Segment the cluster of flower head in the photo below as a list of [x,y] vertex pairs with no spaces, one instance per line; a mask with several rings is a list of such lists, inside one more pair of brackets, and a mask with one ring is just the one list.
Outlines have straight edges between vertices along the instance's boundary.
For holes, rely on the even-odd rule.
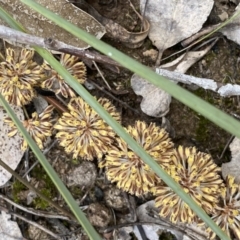
[[[43,82],[42,80],[41,87],[47,89],[54,91],[57,94],[61,94],[61,95],[66,98],[73,97],[77,96],[73,90],[65,81],[49,64],[45,62],[43,65],[43,68],[48,76]],[[78,82],[82,84],[85,82],[86,76],[86,68],[83,62],[79,61],[79,58],[75,56],[67,54],[62,54],[60,60],[60,62],[64,68],[66,68]]]
[[[140,196],[150,191],[148,190],[155,185],[160,180],[151,168],[135,153],[131,149],[122,138],[117,138],[114,146],[113,144],[104,159],[104,160],[100,162],[99,167],[106,167],[106,174],[109,180],[113,182],[117,182],[117,186],[125,191]],[[168,134],[165,130],[158,127],[153,123],[148,126],[145,122],[137,121],[134,127],[129,126],[126,130],[148,154],[154,158],[162,167],[166,167],[168,164],[173,151],[173,144],[168,136]]]
[[[67,153],[72,153],[74,158],[79,156],[87,160],[92,160],[96,157],[100,159],[109,149],[115,138],[115,133],[111,127],[102,119],[96,111],[92,108],[80,97],[75,97],[77,98],[72,98],[68,105],[69,112],[64,112],[62,116],[55,125],[54,128],[58,130],[56,137],[59,141],[60,145],[64,147]],[[115,120],[120,121],[120,115],[110,101],[104,98],[100,98],[98,101],[108,112]]]
[[[34,55],[34,50],[26,49],[22,49],[17,57],[14,50],[9,47],[6,51],[6,56],[4,61],[0,62],[0,92],[5,98],[8,103],[18,106],[23,106],[30,103],[36,95],[35,87],[41,86],[42,88],[52,90],[57,94],[61,94],[64,98],[76,96],[74,92],[57,72],[54,70],[46,63],[42,65],[37,64],[33,59]],[[47,137],[52,135],[52,129],[53,125],[51,121],[51,114],[53,110],[53,106],[50,106],[39,115],[36,112],[32,114],[32,118],[24,121],[23,124],[26,129],[36,142],[41,149],[43,148],[43,144],[46,140]],[[61,57],[60,62],[73,76],[79,83],[84,83],[86,76],[86,67],[77,57],[67,54],[62,54]],[[9,132],[9,136],[13,136],[17,133],[17,129],[12,121],[8,118],[4,121],[11,126],[11,131]],[[23,151],[27,148],[27,143],[24,139],[22,146]]]
[[[220,170],[213,161],[210,155],[201,152],[197,152],[196,148],[193,147],[189,148],[179,146],[174,152],[171,158],[171,163],[169,166],[169,174],[183,189],[187,193],[192,197],[192,199],[208,213],[212,213],[218,201],[221,185],[222,187],[222,181],[219,174]],[[169,217],[172,222],[174,223],[178,222],[189,223],[196,221],[196,216],[193,210],[170,188],[166,184],[162,183],[152,188],[152,192],[156,197],[155,201],[157,206],[160,210],[160,215],[163,217]]]
[[[68,112],[64,112],[55,125],[52,124],[51,115],[54,106],[48,106],[39,116],[36,112],[32,114],[32,118],[24,121],[23,125],[42,150],[47,137],[52,135],[53,128],[57,130],[56,137],[67,153],[72,154],[74,158],[79,157],[87,160],[100,159],[99,168],[105,167],[107,177],[111,182],[115,182],[119,188],[137,196],[142,196],[151,191],[156,197],[155,202],[159,210],[160,216],[169,218],[173,223],[181,222],[186,223],[198,222],[199,220],[192,209],[169,187],[158,177],[155,173],[128,145],[123,139],[117,137],[112,128],[80,97],[76,97],[75,93],[67,84],[61,76],[46,63],[41,66],[33,61],[34,51],[23,49],[17,57],[12,49],[6,49],[6,60],[0,63],[0,92],[9,103],[19,106],[29,104],[35,95],[34,86],[39,86],[71,99],[68,105]],[[230,237],[232,233],[240,240],[240,185],[234,183],[234,177],[227,176],[225,187],[219,174],[220,169],[214,162],[210,155],[197,151],[195,147],[187,147],[179,146],[176,150],[167,132],[153,123],[147,124],[138,120],[134,126],[129,126],[125,129],[133,139],[176,181],[191,198],[209,214],[212,218]],[[63,54],[59,62],[72,74],[79,83],[84,83],[86,76],[86,67],[77,57],[67,54]],[[111,102],[104,98],[99,98],[98,103],[102,105],[114,119],[120,122],[120,115]],[[12,127],[9,136],[13,136],[17,133],[17,129],[12,121],[8,118],[4,120]],[[209,236],[212,240],[216,235],[208,228]],[[24,151],[27,147],[27,142],[23,140],[22,147]]]
[[6,51],[6,60],[0,63],[0,91],[1,93],[9,103],[14,105],[21,106],[25,105],[31,102],[35,94],[34,88],[44,76],[43,69],[37,63],[32,60],[33,59],[34,51],[32,50],[22,49],[19,56],[15,56],[15,53],[13,49],[8,48]]
[[[6,56],[4,61],[0,62],[0,91],[1,93],[9,103],[18,106],[23,106],[30,103],[36,94],[34,87],[37,86],[54,91],[56,94],[60,94],[64,97],[74,97],[75,93],[68,85],[58,73],[54,70],[46,62],[42,65],[37,64],[33,59],[34,55],[34,50],[22,49],[19,55],[20,56],[16,56],[15,51],[9,47],[6,51]],[[84,64],[75,56],[67,54],[62,54],[61,57],[60,62],[73,76],[79,83],[84,83],[86,76],[86,68]]]
[[[40,114],[38,116],[37,112],[32,113],[32,118],[31,118],[27,120],[23,121],[23,125],[27,131],[33,139],[36,142],[40,149],[43,149],[44,143],[47,139],[48,136],[49,138],[52,134],[52,130],[53,126],[51,118],[52,112],[54,108],[51,104]],[[18,131],[17,127],[14,123],[10,118],[6,118],[5,121],[11,128],[11,131],[7,134],[11,137],[15,135]],[[23,151],[27,149],[27,141],[23,140],[21,148]]]
[[[227,234],[230,238],[232,232],[236,239],[240,239],[240,184],[235,183],[235,178],[232,176],[227,176],[226,181],[226,186],[222,188],[221,187],[220,201],[216,204],[214,212],[212,214],[212,220],[214,220],[217,225],[219,225],[222,230],[227,233]],[[208,228],[208,232],[210,233],[210,238],[213,239],[215,238],[216,234],[209,229]]]
[[[16,57],[14,49],[6,49],[6,60],[0,63],[0,90],[7,101],[11,104],[19,106],[23,106],[31,102],[35,94],[34,86],[36,86],[51,90],[60,95],[66,98],[71,98],[68,107],[69,112],[64,112],[54,127],[51,120],[51,114],[54,106],[50,106],[39,115],[35,112],[31,115],[33,117],[22,122],[26,129],[36,142],[41,149],[48,136],[52,135],[53,127],[58,130],[56,137],[59,141],[60,145],[64,147],[67,153],[72,153],[74,158],[81,157],[88,160],[92,160],[97,157],[100,158],[108,151],[115,138],[115,134],[111,127],[80,97],[76,97],[75,93],[64,80],[48,63],[44,62],[42,66],[33,61],[34,51],[26,49],[21,50],[19,57]],[[86,76],[86,67],[77,57],[67,54],[61,54],[60,63],[66,68],[79,83],[84,83]],[[120,122],[120,115],[110,101],[101,97],[98,101],[109,113],[114,119]],[[11,128],[8,136],[14,136],[18,131],[13,122],[8,118],[4,121],[9,124]],[[22,146],[23,151],[27,148],[27,143],[24,139]]]

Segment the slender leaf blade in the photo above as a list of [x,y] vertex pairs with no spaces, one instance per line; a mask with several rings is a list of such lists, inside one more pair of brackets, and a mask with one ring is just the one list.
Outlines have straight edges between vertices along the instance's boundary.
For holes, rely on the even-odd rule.
[[[23,126],[19,119],[18,119],[8,103],[7,103],[4,98],[0,93],[0,101],[7,112],[16,125],[18,129],[26,140],[37,158],[49,176],[68,205],[90,238],[94,240],[102,240],[98,234],[79,207],[74,199],[57,174],[36,144]],[[9,25],[17,30],[25,32],[24,28],[17,22],[5,11],[0,7],[0,17],[8,22]],[[50,53],[44,49],[38,48],[34,49],[41,55],[46,55],[54,59]],[[59,64],[60,68],[62,66]]]

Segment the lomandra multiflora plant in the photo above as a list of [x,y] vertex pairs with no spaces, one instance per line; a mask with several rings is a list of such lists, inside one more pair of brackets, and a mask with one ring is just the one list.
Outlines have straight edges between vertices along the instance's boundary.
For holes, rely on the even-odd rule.
[[[111,145],[111,147],[107,153],[104,160],[100,162],[99,167],[101,168],[106,167],[106,175],[111,182],[116,182],[117,186],[121,189],[137,196],[142,196],[150,191],[151,187],[155,186],[156,183],[161,181],[150,167],[135,153],[131,149],[123,139],[117,137],[116,143]],[[129,126],[126,130],[143,148],[147,153],[155,159],[162,167],[166,169],[170,161],[170,158],[173,152],[173,144],[167,132],[153,123],[149,125],[141,121],[136,121],[135,126]]]
[[[51,136],[53,132],[52,114],[54,107],[50,104],[40,115],[36,112],[33,113],[31,118],[28,119],[23,121],[23,125],[27,131],[33,139],[37,144],[40,149],[44,149],[44,143],[46,142],[47,138]],[[14,123],[11,119],[12,118],[6,118],[4,121],[9,125],[11,129],[9,133],[7,134],[11,137],[14,136],[18,131],[18,129]],[[24,140],[22,142],[21,148],[24,152],[27,148],[27,142],[28,141]]]
[[[220,169],[213,161],[211,155],[199,151],[194,147],[187,147],[179,146],[172,154],[168,172],[177,183],[182,187],[184,191],[192,197],[195,202],[200,206],[209,214],[213,213],[216,205],[218,202],[221,189],[224,185],[219,173],[220,173]],[[159,185],[152,188],[152,192],[156,197],[155,201],[156,207],[158,207],[160,211],[159,213],[161,217],[168,218],[174,223],[180,222],[187,223],[198,222],[197,217],[192,209],[169,187],[165,183],[160,183]]]
[[[53,134],[53,128],[57,130],[56,137],[67,153],[72,154],[73,158],[79,157],[88,160],[98,159],[100,168],[105,167],[107,176],[110,181],[116,183],[119,188],[134,195],[139,196],[152,192],[156,197],[155,201],[162,217],[170,218],[173,223],[180,222],[198,222],[197,216],[154,172],[140,157],[132,151],[125,141],[118,137],[110,126],[81,98],[76,96],[75,92],[68,85],[60,75],[45,62],[40,66],[33,61],[34,50],[22,49],[19,56],[15,56],[14,50],[6,49],[6,59],[0,63],[0,89],[9,103],[19,106],[23,106],[31,102],[36,93],[33,87],[38,86],[53,91],[59,95],[70,99],[68,106],[68,112],[63,112],[57,123],[53,126],[52,114],[54,107],[50,105],[41,114],[33,113],[32,117],[23,121],[23,125],[38,145],[40,149],[44,149],[44,144],[49,136]],[[219,203],[220,189],[224,189],[219,173],[220,169],[214,163],[210,155],[199,152],[194,148],[186,148],[179,146],[176,150],[167,132],[153,123],[148,124],[137,120],[134,126],[129,126],[125,129],[161,167],[173,177],[183,188],[208,214],[212,215],[217,224],[230,235],[231,230],[238,237],[240,236],[237,227],[239,214],[236,202],[232,199],[237,199],[235,186],[230,177],[227,186],[231,183],[234,187],[222,192],[223,201]],[[86,76],[86,67],[78,58],[64,53],[59,62],[68,69],[79,83],[84,83]],[[98,101],[116,121],[121,122],[120,114],[109,100],[101,97]],[[14,124],[10,119],[6,117],[5,121],[11,128],[8,136],[14,136],[18,131]],[[23,140],[21,148],[26,151],[27,142]],[[216,237],[209,229],[211,239]],[[229,197],[232,193],[233,197]]]
[[[215,205],[215,210],[213,214],[212,213],[212,218],[216,223],[218,225],[222,228],[221,229],[227,233],[230,238],[232,232],[236,239],[240,239],[240,185],[235,182],[235,178],[234,177],[229,175],[226,179],[226,187],[221,188],[220,200],[216,206]],[[210,239],[214,239],[216,235],[209,227],[208,232],[210,232]]]
[[[66,82],[49,64],[45,62],[43,65],[43,67],[46,72],[47,76],[45,80],[41,82],[41,87],[45,89],[48,89],[53,91],[57,94],[62,94],[60,95],[66,98],[73,97],[77,96],[75,92]],[[60,60],[61,65],[66,68],[77,81],[81,84],[85,83],[86,77],[86,68],[83,62],[79,61],[79,58],[75,56],[68,54],[62,54]]]
[[18,106],[22,106],[27,104],[31,102],[33,98],[36,94],[34,87],[39,83],[41,79],[45,77],[44,71],[42,67],[35,62],[33,60],[34,51],[27,49],[22,49],[19,55],[20,56],[16,56],[15,51],[9,47],[6,51],[6,58],[0,64],[0,92],[5,98],[8,103]]
[[[76,97],[71,99],[68,105],[69,112],[64,112],[57,122],[53,127],[58,130],[56,137],[59,141],[60,145],[64,147],[66,153],[73,154],[73,158],[80,157],[86,160],[92,160],[95,158],[101,159],[103,155],[108,152],[115,139],[116,135],[112,128],[102,119],[96,111],[92,108],[80,97]],[[101,98],[97,100],[106,110],[114,119],[120,122],[120,115],[119,113],[110,101],[105,98]]]

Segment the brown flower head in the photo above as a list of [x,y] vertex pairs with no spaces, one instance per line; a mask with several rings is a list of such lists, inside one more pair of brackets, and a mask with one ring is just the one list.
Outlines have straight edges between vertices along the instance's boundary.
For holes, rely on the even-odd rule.
[[41,80],[44,76],[42,67],[40,66],[32,60],[34,54],[33,50],[26,49],[22,49],[19,56],[17,58],[13,49],[8,48],[6,51],[6,60],[0,63],[0,91],[1,93],[9,103],[14,105],[21,106],[28,104],[32,100],[35,95],[35,90],[34,92],[33,86],[37,84],[39,80]]
[[[106,156],[104,161],[100,162],[99,167],[106,167],[106,174],[109,180],[113,182],[117,182],[117,186],[125,191],[135,195],[140,196],[150,191],[151,187],[161,180],[157,176],[152,170],[138,155],[134,153],[122,139],[117,138],[116,148],[113,145]],[[170,139],[167,132],[165,130],[158,127],[153,123],[148,126],[145,122],[137,121],[134,127],[128,126],[127,131],[145,150],[148,154],[152,157],[164,168],[168,165],[170,161],[170,157],[173,152],[173,144]]]
[[[56,138],[60,141],[60,145],[64,147],[67,153],[73,153],[73,157],[75,158],[79,156],[85,159],[89,160],[93,160],[94,157],[101,158],[103,154],[109,150],[109,146],[114,142],[115,134],[111,127],[99,116],[97,112],[93,109],[81,98],[77,97],[78,98],[72,98],[68,105],[69,112],[64,112],[62,116],[55,125],[54,128],[60,131],[56,134]],[[120,121],[120,115],[110,101],[104,98],[100,98],[98,101],[105,109],[115,120]]]
[[[49,105],[39,116],[35,111],[32,115],[32,118],[27,120],[23,121],[23,125],[27,131],[33,139],[36,142],[40,149],[43,149],[43,145],[47,138],[48,137],[52,135],[52,129],[53,125],[51,122],[51,115],[54,108],[52,105]],[[5,121],[12,129],[8,134],[10,137],[15,135],[18,131],[17,127],[15,125],[10,118],[6,118]],[[24,152],[27,148],[27,141],[23,140],[21,148]]]
[[[62,96],[66,98],[71,97],[76,97],[76,94],[60,75],[53,69],[51,67],[49,64],[45,63],[44,65],[44,69],[49,72],[49,78],[48,78],[42,82],[41,87],[44,88],[54,91],[57,94],[62,94]],[[86,68],[83,62],[80,62],[78,57],[68,54],[62,54],[61,57],[60,62],[71,74],[78,82],[82,84],[85,82],[86,76]]]
[[[193,199],[197,203],[208,213],[213,212],[219,198],[220,188],[222,184],[222,181],[218,173],[221,169],[212,161],[211,155],[197,151],[195,147],[190,147],[190,148],[179,146],[174,152],[171,158],[172,160],[172,165],[169,170],[169,173],[173,178]],[[178,222],[189,223],[194,222],[196,216],[192,209],[169,187],[165,184],[164,184],[153,187],[152,192],[157,196],[155,200],[156,206],[160,208],[160,216],[165,217],[170,217],[170,220],[174,223]]]
[[[235,178],[232,176],[227,176],[226,181],[226,187],[222,188],[220,200],[219,204],[216,205],[214,215],[213,213],[212,218],[221,229],[227,233],[230,238],[231,236],[231,232],[233,233],[236,239],[240,239],[240,185],[235,183],[234,180]],[[210,239],[214,239],[216,235],[209,227],[208,232],[210,232]]]

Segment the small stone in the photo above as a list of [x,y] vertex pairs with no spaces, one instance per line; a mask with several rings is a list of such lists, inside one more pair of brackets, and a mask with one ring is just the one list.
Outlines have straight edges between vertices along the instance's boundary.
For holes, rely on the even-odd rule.
[[228,13],[225,11],[224,11],[219,15],[218,16],[222,22],[228,19]]
[[[35,226],[31,225],[29,225],[28,232],[29,237],[30,239],[41,240],[47,240],[49,239],[49,235],[40,229]],[[41,224],[42,226],[42,223]]]
[[68,184],[69,186],[73,186],[75,185],[89,187],[87,186],[92,186],[94,183],[97,175],[97,171],[95,166],[92,162],[84,161],[78,167],[74,169],[74,171],[69,174],[68,179],[69,183]]
[[231,161],[227,163],[223,163],[221,169],[223,178],[226,179],[228,175],[235,177],[235,182],[238,184],[240,184],[240,178],[239,174],[240,168],[240,139],[239,139],[235,137],[229,146],[231,153]]
[[102,228],[108,226],[109,222],[110,223],[112,219],[111,211],[108,208],[103,205],[99,203],[94,203],[89,205],[87,213],[87,216],[91,224],[96,227],[100,227]]
[[131,79],[131,85],[133,90],[137,95],[141,95],[143,97],[140,107],[141,105],[141,110],[146,114],[150,116],[157,117],[162,117],[166,115],[169,111],[169,107],[171,102],[171,95],[161,89],[150,83],[146,80],[142,78],[135,74],[134,74]]
[[127,208],[127,204],[128,204],[126,199],[123,195],[123,193],[120,189],[115,187],[113,187],[106,189],[104,192],[104,197],[107,205],[112,208],[118,210],[123,210]]

